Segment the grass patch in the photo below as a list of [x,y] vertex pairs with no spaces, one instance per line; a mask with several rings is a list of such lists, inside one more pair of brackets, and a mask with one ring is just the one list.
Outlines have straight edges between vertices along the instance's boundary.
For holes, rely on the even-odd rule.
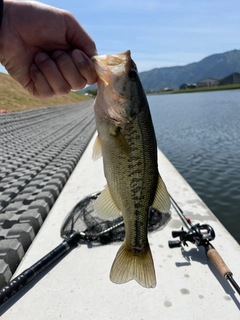
[[0,73],[0,110],[5,110],[9,112],[21,111],[33,109],[41,107],[53,106],[68,105],[74,104],[91,99],[88,97],[83,95],[76,92],[71,92],[65,96],[56,96],[52,98],[48,99],[39,99],[32,96],[17,82],[11,78],[8,74]]

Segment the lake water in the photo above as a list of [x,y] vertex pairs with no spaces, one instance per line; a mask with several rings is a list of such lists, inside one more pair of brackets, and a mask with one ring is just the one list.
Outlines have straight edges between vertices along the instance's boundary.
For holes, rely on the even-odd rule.
[[240,244],[240,90],[230,90],[228,91],[222,91],[195,93],[189,93],[148,96],[151,111],[155,129],[158,145],[161,150],[198,194],[206,204]]

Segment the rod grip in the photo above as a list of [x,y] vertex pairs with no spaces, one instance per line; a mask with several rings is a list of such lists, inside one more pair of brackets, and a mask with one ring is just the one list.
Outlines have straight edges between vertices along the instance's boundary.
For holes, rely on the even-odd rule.
[[210,248],[210,249],[206,251],[206,254],[209,259],[217,269],[224,278],[225,278],[228,273],[230,273],[232,274],[230,270],[225,263],[215,248]]

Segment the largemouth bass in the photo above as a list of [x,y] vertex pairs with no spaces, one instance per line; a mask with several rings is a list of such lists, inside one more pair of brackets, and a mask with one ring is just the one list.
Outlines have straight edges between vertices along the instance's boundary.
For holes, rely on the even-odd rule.
[[110,278],[114,283],[124,283],[134,279],[141,285],[148,288],[157,286],[153,260],[147,237],[149,208],[153,207],[163,213],[169,212],[170,206],[170,199],[165,185],[158,172],[157,155],[157,145],[150,112],[147,100],[139,78],[136,66],[131,57],[129,50],[124,53],[113,55],[96,56],[92,57],[98,77],[98,91],[94,107],[96,124],[98,135],[94,145],[93,156],[95,160],[103,155],[104,173],[108,184],[95,203],[95,210],[98,215],[106,219],[118,217],[121,211],[124,219],[125,229],[125,239],[116,256],[111,269]]

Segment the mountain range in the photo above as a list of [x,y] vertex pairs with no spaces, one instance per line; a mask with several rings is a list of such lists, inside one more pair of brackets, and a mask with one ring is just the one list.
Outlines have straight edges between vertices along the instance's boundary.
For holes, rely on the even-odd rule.
[[161,90],[166,87],[175,89],[179,87],[182,83],[195,83],[205,78],[214,78],[218,79],[223,78],[234,72],[240,72],[240,50],[235,50],[237,49],[223,53],[211,55],[205,58],[198,62],[193,63],[183,66],[179,66],[156,68],[149,71],[141,72],[139,74],[141,81],[145,91],[157,90]]

